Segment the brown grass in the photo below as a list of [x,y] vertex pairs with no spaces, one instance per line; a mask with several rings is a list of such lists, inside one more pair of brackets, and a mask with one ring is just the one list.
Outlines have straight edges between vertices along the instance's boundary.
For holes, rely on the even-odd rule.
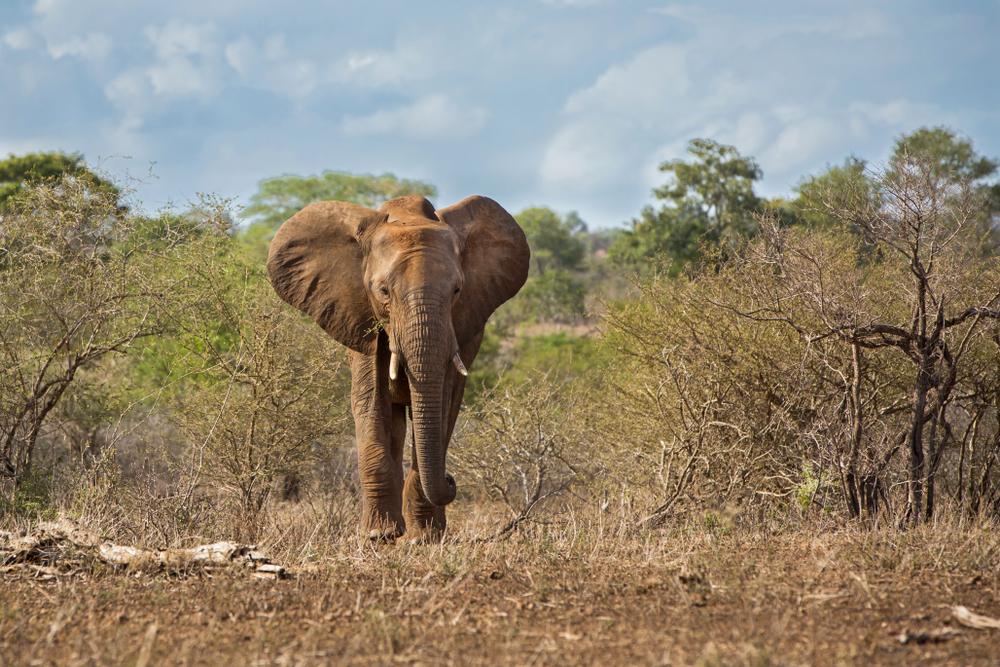
[[309,505],[283,505],[265,532],[263,547],[296,575],[288,581],[256,581],[239,570],[179,576],[111,571],[102,565],[45,575],[22,567],[5,572],[0,612],[0,664],[259,665],[390,664],[521,665],[616,664],[749,665],[998,664],[1000,631],[961,629],[963,634],[943,643],[899,644],[899,633],[929,631],[951,624],[951,605],[961,604],[981,614],[1000,618],[1000,535],[993,524],[946,522],[907,531],[866,531],[829,521],[825,526],[725,525],[693,519],[655,531],[635,531],[626,517],[588,507],[569,508],[546,524],[534,523],[503,541],[476,541],[495,530],[503,518],[470,503],[456,507],[451,533],[440,545],[373,545]]

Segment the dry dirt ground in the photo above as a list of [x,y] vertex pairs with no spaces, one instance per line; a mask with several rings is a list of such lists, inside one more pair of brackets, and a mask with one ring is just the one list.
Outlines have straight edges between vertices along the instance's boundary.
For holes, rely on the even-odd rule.
[[320,559],[293,568],[290,580],[256,579],[241,568],[179,573],[118,571],[98,561],[56,570],[25,566],[6,570],[0,594],[0,665],[642,665],[1000,665],[1000,629],[972,629],[952,618],[955,604],[992,618],[1000,618],[1000,541],[989,527],[970,532],[865,533],[844,528],[816,535],[653,533],[638,537],[591,536],[585,531],[557,536],[524,534],[490,545],[455,541],[433,546],[373,545],[354,537]]

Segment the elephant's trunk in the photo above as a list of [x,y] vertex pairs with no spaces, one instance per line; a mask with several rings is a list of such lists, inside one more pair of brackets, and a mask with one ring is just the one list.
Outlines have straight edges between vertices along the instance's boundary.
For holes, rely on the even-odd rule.
[[404,355],[410,383],[415,455],[421,487],[427,500],[437,506],[447,505],[455,499],[456,489],[454,481],[445,471],[445,449],[443,440],[447,416],[445,412],[450,406],[450,389],[445,401],[445,380],[451,369],[454,339],[450,324],[450,311],[444,307],[445,298],[437,299],[422,296],[410,298],[410,318],[403,344]]

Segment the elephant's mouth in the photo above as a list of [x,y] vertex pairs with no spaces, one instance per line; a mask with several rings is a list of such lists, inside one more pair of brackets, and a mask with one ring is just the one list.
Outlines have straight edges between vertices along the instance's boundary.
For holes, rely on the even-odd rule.
[[[401,363],[400,358],[395,352],[391,352],[389,368],[389,378],[392,380],[396,380],[399,375],[399,371]],[[452,361],[458,372],[463,376],[468,376],[468,372],[458,352],[453,355]]]

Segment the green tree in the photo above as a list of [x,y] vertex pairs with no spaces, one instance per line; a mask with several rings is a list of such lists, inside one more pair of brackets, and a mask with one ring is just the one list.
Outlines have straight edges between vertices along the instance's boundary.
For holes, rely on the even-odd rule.
[[699,257],[700,242],[733,244],[738,237],[752,234],[756,228],[754,214],[761,210],[765,202],[753,193],[753,183],[762,177],[762,170],[751,157],[742,157],[734,147],[723,145],[709,139],[693,139],[687,151],[695,158],[691,163],[679,159],[661,163],[659,170],[672,175],[667,184],[653,190],[655,197],[667,203],[658,211],[646,206],[639,219],[634,219],[632,229],[624,231],[610,251],[611,257],[620,263],[635,263],[663,254],[675,272],[686,263]]
[[184,251],[175,239],[148,236],[140,227],[144,221],[121,205],[117,189],[95,187],[87,177],[30,182],[17,196],[7,199],[0,236],[0,368],[0,488],[9,497],[32,472],[39,442],[50,442],[65,397],[95,396],[89,388],[107,381],[96,369],[104,360],[126,356],[172,327],[176,317],[170,306],[187,281],[174,262]]
[[912,161],[912,156],[919,155],[922,161],[930,161],[933,176],[944,181],[968,187],[976,198],[981,201],[980,214],[970,227],[970,231],[976,237],[970,240],[977,245],[981,243],[984,252],[994,254],[1000,246],[1000,183],[997,179],[999,164],[997,160],[981,156],[974,150],[971,140],[961,137],[948,127],[923,128],[897,139],[889,164],[889,173],[906,166]]
[[274,229],[304,207],[317,201],[334,200],[351,202],[374,209],[385,201],[396,197],[415,194],[433,198],[437,194],[436,187],[420,181],[401,179],[390,173],[377,176],[367,174],[359,175],[342,172],[326,171],[322,175],[305,177],[294,175],[287,175],[262,181],[259,185],[257,193],[250,199],[249,206],[244,209],[242,215],[257,224]]
[[221,243],[214,262],[192,256],[188,271],[200,297],[176,322],[177,332],[159,346],[158,352],[170,362],[165,417],[177,430],[185,446],[181,471],[191,488],[206,480],[239,499],[233,538],[256,541],[263,511],[279,477],[301,479],[310,466],[331,452],[347,426],[350,379],[346,366],[346,350],[314,324],[279,299],[263,275],[264,269],[230,243]]
[[833,203],[837,208],[841,208],[847,204],[847,199],[850,193],[864,192],[869,197],[875,196],[866,169],[866,161],[851,156],[840,166],[829,166],[821,174],[801,179],[794,189],[797,196],[789,205],[791,215],[794,223],[811,227],[826,227],[836,223],[829,215],[823,202],[832,197],[836,199]]
[[[885,172],[891,176],[912,162],[911,157],[919,154],[921,163],[931,170],[931,176],[942,181],[965,184],[983,203],[979,217],[975,225],[969,225],[969,232],[978,234],[985,252],[995,252],[1000,245],[1000,234],[997,229],[1000,212],[1000,183],[996,178],[1000,162],[981,156],[975,151],[970,140],[945,127],[922,128],[896,138]],[[822,173],[802,179],[795,189],[797,196],[791,203],[791,213],[798,224],[826,226],[837,222],[827,211],[846,207],[847,198],[856,199],[861,193],[876,205],[881,195],[865,161],[851,156],[840,166],[830,166]]]
[[0,161],[0,214],[7,209],[9,199],[22,192],[26,187],[46,181],[67,178],[84,181],[90,188],[117,197],[120,191],[114,184],[97,176],[87,166],[81,153],[67,154],[59,152],[47,152],[45,153],[32,153],[21,156],[10,154],[6,160]]
[[562,216],[548,207],[530,207],[514,217],[525,232],[534,262],[529,280],[516,300],[516,307],[522,319],[531,318],[560,321],[575,318],[584,315],[586,290],[584,284],[573,274],[579,270],[586,253],[587,228],[585,224],[574,211]]
[[586,251],[585,243],[587,228],[576,212],[570,212],[563,217],[548,207],[532,207],[522,210],[515,218],[525,233],[538,276],[550,269],[575,271],[583,259]]
[[[896,140],[890,163],[894,166],[908,154],[917,153],[932,161],[934,168],[933,176],[972,182],[981,182],[997,173],[998,162],[979,155],[973,148],[971,140],[959,136],[949,128],[940,126],[933,128],[923,127],[907,135],[903,135]],[[1000,185],[994,183],[993,188],[1000,195]]]

